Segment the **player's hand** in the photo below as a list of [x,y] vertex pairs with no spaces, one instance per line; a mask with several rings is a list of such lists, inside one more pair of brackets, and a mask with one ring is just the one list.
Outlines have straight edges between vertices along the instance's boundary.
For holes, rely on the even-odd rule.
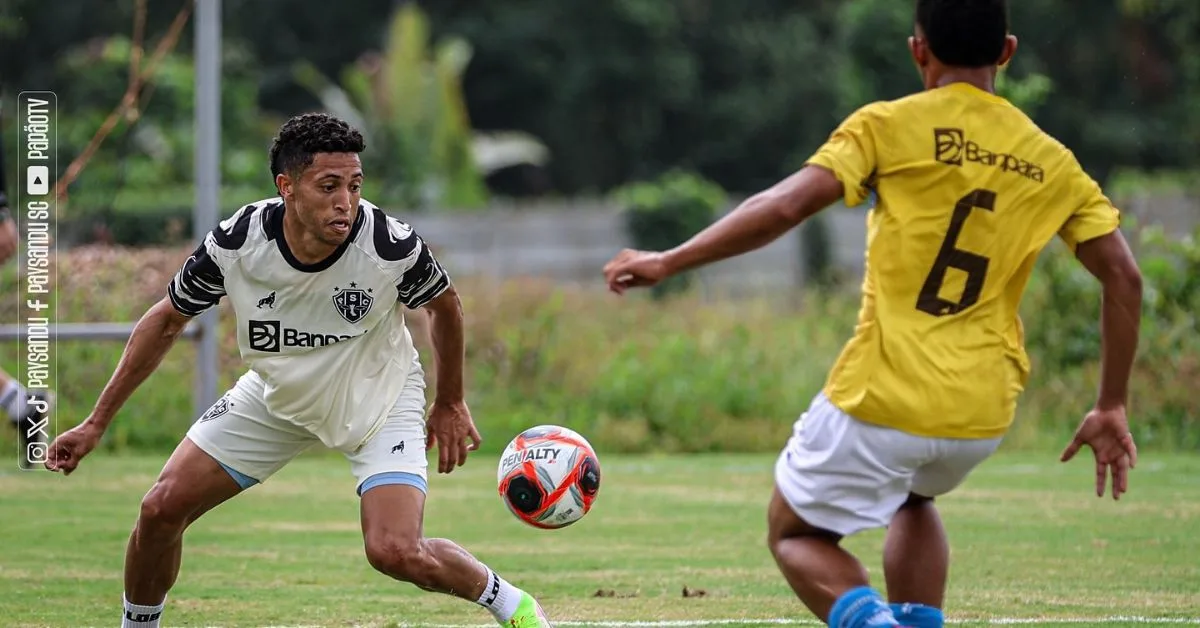
[[2,264],[16,253],[18,241],[18,236],[14,220],[9,219],[0,223],[0,264]]
[[604,266],[603,271],[608,288],[616,294],[622,294],[628,288],[653,286],[667,278],[670,272],[663,253],[624,249]]
[[1128,490],[1128,471],[1136,466],[1137,449],[1127,422],[1125,407],[1119,406],[1113,408],[1093,409],[1082,421],[1073,439],[1064,450],[1061,457],[1062,462],[1070,461],[1085,444],[1093,450],[1096,468],[1096,495],[1101,498],[1104,494],[1106,485],[1111,477],[1111,493],[1115,500]]
[[70,475],[77,467],[83,458],[94,449],[99,442],[104,430],[87,420],[75,427],[59,435],[48,447],[47,456],[44,466],[51,471],[61,471],[65,475]]
[[474,424],[467,406],[465,402],[443,403],[435,400],[431,408],[427,422],[427,451],[437,445],[439,452],[438,473],[451,473],[455,467],[464,465],[469,452],[477,450],[481,443],[481,438]]

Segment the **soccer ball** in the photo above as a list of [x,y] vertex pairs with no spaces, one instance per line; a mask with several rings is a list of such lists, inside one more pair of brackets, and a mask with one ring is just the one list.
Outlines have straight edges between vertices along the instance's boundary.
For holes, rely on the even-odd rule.
[[565,527],[579,520],[589,511],[597,496],[600,484],[600,468],[597,456],[588,441],[575,431],[560,426],[542,425],[525,430],[509,443],[500,459],[497,478],[499,494],[511,513],[523,522],[537,528],[554,529]]

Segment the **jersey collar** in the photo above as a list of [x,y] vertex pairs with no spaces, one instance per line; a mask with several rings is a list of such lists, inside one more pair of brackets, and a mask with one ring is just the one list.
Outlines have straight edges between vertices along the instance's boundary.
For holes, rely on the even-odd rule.
[[338,261],[358,235],[364,222],[364,207],[360,204],[351,230],[347,237],[339,247],[325,259],[311,264],[306,264],[298,260],[294,255],[284,237],[283,220],[285,209],[284,203],[280,202],[270,210],[269,222],[272,235],[283,258],[294,269],[302,272],[313,273],[325,270]]

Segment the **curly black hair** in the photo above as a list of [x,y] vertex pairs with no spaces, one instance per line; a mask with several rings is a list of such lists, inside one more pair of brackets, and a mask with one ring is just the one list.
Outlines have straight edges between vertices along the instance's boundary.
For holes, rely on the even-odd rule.
[[922,30],[932,54],[944,64],[957,67],[978,68],[997,64],[1003,52],[1009,29],[1008,5],[1006,0],[917,0],[915,22]]
[[273,179],[281,173],[297,176],[313,162],[314,153],[352,152],[361,154],[365,149],[365,140],[360,132],[344,121],[326,113],[307,113],[293,117],[282,125],[269,150],[270,169]]

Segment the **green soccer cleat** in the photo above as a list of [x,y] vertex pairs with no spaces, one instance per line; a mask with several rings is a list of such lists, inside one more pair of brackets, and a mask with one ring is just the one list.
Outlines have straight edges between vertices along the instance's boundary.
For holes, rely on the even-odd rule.
[[523,593],[521,600],[514,615],[509,621],[502,624],[508,628],[552,628],[552,625],[537,601],[527,593]]

